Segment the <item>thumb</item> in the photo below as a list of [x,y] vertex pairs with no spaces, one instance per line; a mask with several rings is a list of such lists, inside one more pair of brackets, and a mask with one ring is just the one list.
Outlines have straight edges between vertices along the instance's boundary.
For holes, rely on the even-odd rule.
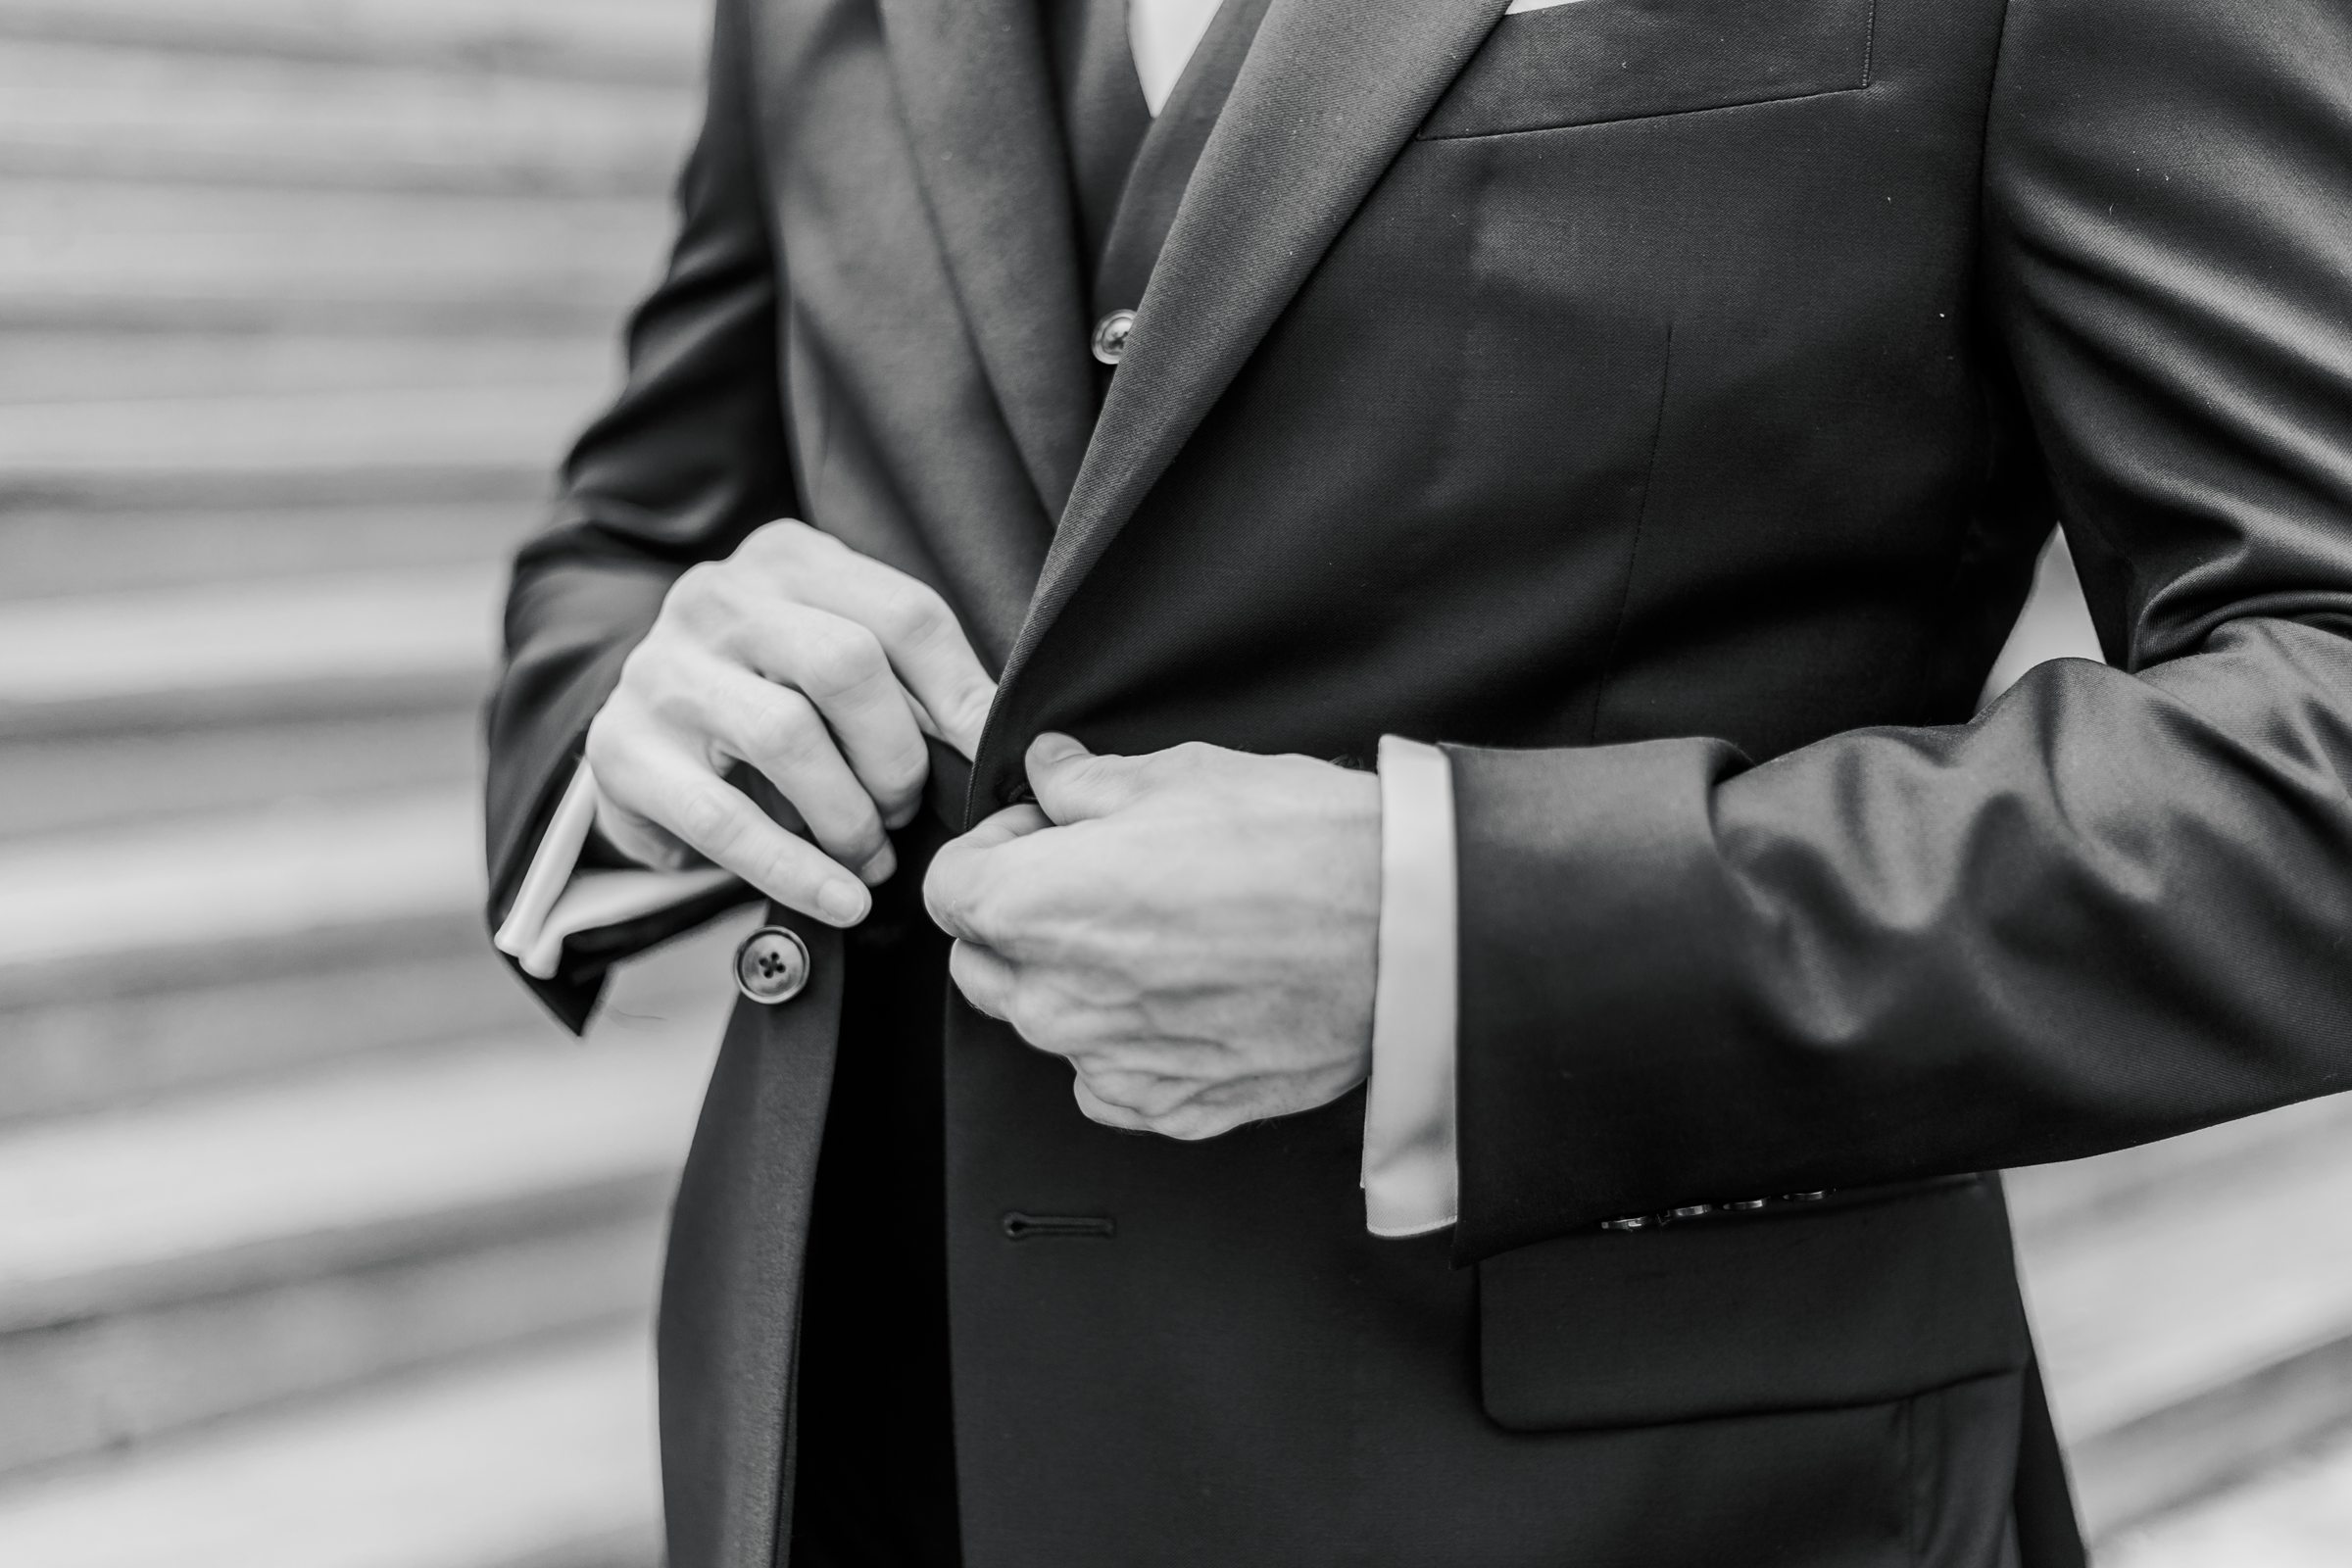
[[1141,777],[1135,760],[1114,756],[1097,756],[1067,734],[1046,733],[1031,743],[1026,755],[1026,772],[1039,806],[1058,826],[1106,815],[1132,803],[1141,792]]

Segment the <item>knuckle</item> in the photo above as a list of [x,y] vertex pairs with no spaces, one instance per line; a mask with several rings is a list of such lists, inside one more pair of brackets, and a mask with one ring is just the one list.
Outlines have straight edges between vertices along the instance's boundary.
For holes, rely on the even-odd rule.
[[943,598],[933,589],[916,579],[905,577],[887,585],[878,596],[873,611],[876,632],[911,646],[918,646],[941,634],[953,621]]
[[890,669],[879,641],[867,629],[847,623],[834,623],[809,632],[796,672],[804,690],[820,700],[844,695],[874,683]]
[[754,530],[737,549],[736,556],[754,559],[787,559],[806,545],[807,538],[816,531],[799,518],[784,517],[772,520]]
[[740,836],[741,828],[729,804],[716,788],[704,787],[685,790],[672,806],[672,825],[683,838],[715,857],[727,854]]
[[873,786],[886,808],[895,808],[912,804],[920,795],[928,780],[929,760],[927,752],[918,745],[904,754],[876,766],[874,770]]
[[705,562],[691,566],[678,577],[664,597],[663,608],[666,616],[689,625],[706,624],[727,596],[728,575],[719,564]]
[[612,705],[608,704],[591,721],[585,738],[583,754],[591,768],[601,775],[617,760],[616,750],[619,744],[616,728],[619,721],[612,716]]
[[756,763],[791,769],[815,756],[825,731],[811,709],[789,694],[778,692],[774,699],[754,704],[741,720],[741,738],[745,750],[753,754],[748,760]]

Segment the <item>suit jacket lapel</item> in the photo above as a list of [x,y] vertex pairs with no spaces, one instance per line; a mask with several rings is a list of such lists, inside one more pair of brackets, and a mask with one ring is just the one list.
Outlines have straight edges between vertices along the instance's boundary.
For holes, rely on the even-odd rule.
[[965,318],[1013,439],[1051,516],[1060,514],[1077,472],[1094,419],[1095,370],[1086,350],[1087,303],[1081,282],[1074,213],[1036,0],[880,0],[885,38],[929,208]]
[[1138,310],[1137,324],[1109,392],[1004,679],[1009,682],[1082,578],[1231,380],[1398,151],[1499,17],[1507,0],[1274,0],[1196,170]]

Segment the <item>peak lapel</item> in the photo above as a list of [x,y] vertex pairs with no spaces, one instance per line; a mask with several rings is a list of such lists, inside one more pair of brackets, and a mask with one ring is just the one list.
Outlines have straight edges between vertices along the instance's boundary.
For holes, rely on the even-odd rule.
[[885,38],[929,209],[968,325],[1007,425],[1050,515],[1059,516],[1078,469],[1094,419],[1095,372],[1086,349],[1087,302],[1081,284],[1073,206],[1036,0],[880,0]]
[[1005,675],[1009,682],[1076,586],[1228,384],[1501,12],[1507,0],[1273,0],[1188,188],[1138,312],[1138,323],[1110,390]]

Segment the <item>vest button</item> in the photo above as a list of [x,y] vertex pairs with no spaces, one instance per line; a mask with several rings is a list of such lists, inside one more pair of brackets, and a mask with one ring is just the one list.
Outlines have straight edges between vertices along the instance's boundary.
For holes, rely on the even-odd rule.
[[1105,315],[1095,326],[1091,340],[1091,352],[1097,361],[1107,366],[1116,366],[1123,359],[1134,322],[1136,312],[1122,308]]
[[763,1005],[775,1005],[794,999],[807,985],[812,965],[808,948],[800,936],[784,926],[766,926],[752,933],[737,950],[734,966],[737,988],[746,999]]

